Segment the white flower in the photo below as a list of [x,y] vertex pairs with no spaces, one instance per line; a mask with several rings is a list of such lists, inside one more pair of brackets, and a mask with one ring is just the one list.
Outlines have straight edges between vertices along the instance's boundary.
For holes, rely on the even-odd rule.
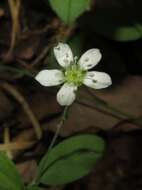
[[57,94],[57,100],[60,105],[64,106],[68,106],[72,104],[76,97],[76,89],[83,84],[92,88],[96,89],[100,89],[105,88],[111,85],[112,83],[110,76],[104,72],[92,71],[89,72],[88,70],[94,67],[100,61],[102,56],[99,50],[100,49],[91,49],[85,52],[77,62],[77,57],[73,57],[73,54],[70,48],[67,44],[59,43],[57,47],[54,48],[54,54],[58,62],[61,66],[63,70],[56,70],[58,69],[50,70],[43,70],[38,73],[36,77],[35,77],[38,82],[44,86],[55,86],[64,83],[63,85]]

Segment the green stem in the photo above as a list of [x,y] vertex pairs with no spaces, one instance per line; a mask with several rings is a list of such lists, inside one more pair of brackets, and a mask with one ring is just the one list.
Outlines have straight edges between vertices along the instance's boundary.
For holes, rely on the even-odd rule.
[[129,118],[133,119],[136,117],[133,117],[133,116],[118,109],[110,104],[104,100],[100,98],[93,93],[89,90],[87,88],[88,93],[93,97],[96,102],[97,105],[100,106],[104,107],[105,108],[111,112],[112,112],[116,115],[124,119],[131,119]]
[[98,97],[93,93],[89,90],[87,88],[88,93],[93,97],[95,101],[95,105],[87,103],[87,102],[82,101],[78,100],[77,102],[82,105],[87,106],[93,109],[97,109],[98,111],[103,112],[116,118],[124,120],[128,120],[128,121],[137,125],[142,125],[142,117],[140,116],[141,117],[136,117],[127,113],[124,112],[109,104],[109,103]]
[[23,75],[32,76],[33,76],[32,73],[31,73],[25,69],[20,68],[22,69],[9,66],[1,65],[0,65],[0,71],[7,71],[15,73],[23,76]]
[[[47,153],[51,152],[50,151],[53,147],[58,137],[60,131],[65,121],[66,121],[69,108],[69,106],[66,106],[64,109],[63,113],[62,114],[60,122],[57,124],[57,129],[49,146]],[[42,171],[42,175],[41,173],[39,177],[38,175],[38,179],[36,175],[34,179],[33,178],[32,186],[33,184],[38,186],[39,184],[39,180],[46,170],[48,168],[45,168],[43,172]]]
[[51,142],[49,146],[48,151],[50,151],[54,145],[58,137],[60,131],[63,125],[67,118],[67,115],[69,107],[67,105],[64,109],[60,122],[57,124],[57,129]]

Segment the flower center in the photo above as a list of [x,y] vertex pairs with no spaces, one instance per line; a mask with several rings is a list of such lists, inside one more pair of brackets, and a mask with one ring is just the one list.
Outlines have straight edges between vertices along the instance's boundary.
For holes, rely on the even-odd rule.
[[65,74],[65,81],[68,83],[75,84],[73,85],[78,86],[82,85],[84,77],[85,77],[86,71],[81,70],[79,66],[76,64],[72,64],[71,66],[66,69]]

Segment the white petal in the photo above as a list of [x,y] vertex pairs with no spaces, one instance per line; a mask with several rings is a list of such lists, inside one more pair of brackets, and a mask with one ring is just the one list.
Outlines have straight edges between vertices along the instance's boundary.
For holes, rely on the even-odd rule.
[[64,78],[63,73],[59,70],[43,70],[41,71],[37,74],[35,78],[41,85],[46,86],[55,86],[60,84],[64,82]]
[[68,45],[63,43],[59,43],[54,49],[54,54],[59,64],[63,67],[68,67],[73,61],[73,54],[71,49]]
[[77,87],[73,85],[71,85],[67,83],[65,83],[61,88],[57,94],[57,100],[60,105],[64,106],[68,106],[72,104],[76,97],[75,91],[77,90]]
[[86,51],[81,57],[78,63],[83,70],[88,70],[92,68],[96,65],[97,65],[99,61],[100,61],[102,57],[101,53],[99,49],[91,49],[87,51]]
[[87,73],[83,82],[85,85],[95,89],[100,89],[105,88],[111,85],[112,83],[110,76],[106,73],[103,72],[91,71]]

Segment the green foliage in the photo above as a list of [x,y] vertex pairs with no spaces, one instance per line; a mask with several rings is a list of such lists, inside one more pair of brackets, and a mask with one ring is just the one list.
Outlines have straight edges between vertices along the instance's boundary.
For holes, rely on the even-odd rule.
[[74,22],[78,17],[90,7],[90,0],[49,0],[50,4],[52,8],[56,13],[63,21],[66,24],[70,24]]
[[82,135],[69,138],[69,139],[65,140],[56,146],[44,156],[39,165],[38,171],[38,175],[37,179],[38,183],[53,185],[65,184],[71,182],[80,178],[88,174],[92,169],[95,165],[97,160],[101,158],[104,152],[105,144],[103,140],[99,137],[95,135],[91,135],[87,134],[89,135]]
[[84,39],[82,35],[80,34],[78,34],[69,39],[68,43],[72,50],[74,56],[77,56],[79,59],[82,53],[83,49],[83,47]]
[[5,190],[23,190],[24,188],[24,184],[23,186],[22,180],[13,162],[7,158],[7,157],[4,153],[0,153],[0,189]]
[[31,185],[27,187],[26,190],[42,190],[42,189],[34,185]]
[[105,2],[105,1],[101,3],[96,6],[94,17],[93,22],[92,26],[92,22],[90,23],[91,27],[93,26],[96,32],[96,31],[104,35],[105,36],[115,40],[121,41],[125,41],[136,40],[142,37],[142,15],[141,13],[142,1],[138,1],[132,0],[131,1],[121,0],[119,2],[115,1],[113,3],[109,2]]

